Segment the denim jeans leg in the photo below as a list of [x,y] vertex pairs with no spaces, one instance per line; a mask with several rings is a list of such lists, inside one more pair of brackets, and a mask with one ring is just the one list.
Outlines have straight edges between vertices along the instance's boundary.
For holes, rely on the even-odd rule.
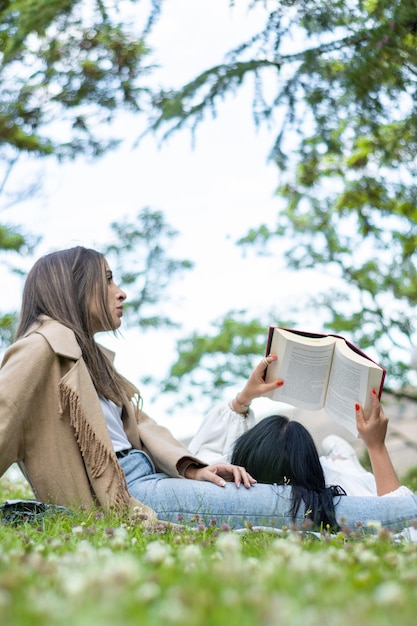
[[276,526],[279,522],[280,527],[291,523],[289,492],[284,486],[258,484],[248,489],[243,486],[237,488],[234,483],[227,483],[225,487],[220,487],[212,483],[181,478],[172,478],[163,473],[156,473],[152,462],[146,454],[141,451],[135,450],[119,461],[125,473],[130,494],[138,500],[155,510],[159,519],[179,523],[201,521],[206,524],[215,522],[220,525],[225,523],[233,527],[242,527],[248,522],[258,525]]
[[[156,473],[153,463],[144,452],[136,450],[119,461],[125,472],[129,491],[133,497],[155,510],[159,519],[174,522],[188,523],[198,520],[206,524],[215,522],[219,525],[226,523],[232,528],[243,527],[248,523],[258,526],[271,526],[279,528],[291,525],[293,521],[290,514],[291,500],[291,486],[257,484],[248,489],[243,486],[237,488],[234,483],[228,483],[223,488],[208,482],[169,477],[163,473]],[[399,530],[410,525],[417,517],[417,496],[393,498],[372,496],[368,497],[339,496],[335,500],[336,516],[339,523],[353,529],[361,525],[365,530],[369,523],[378,521],[385,527],[395,530]],[[301,527],[304,517],[304,510],[301,506],[295,521]]]

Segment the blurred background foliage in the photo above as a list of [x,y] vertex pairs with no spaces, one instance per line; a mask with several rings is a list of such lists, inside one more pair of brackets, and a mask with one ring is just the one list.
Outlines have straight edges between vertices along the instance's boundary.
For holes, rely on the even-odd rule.
[[[271,132],[270,158],[277,166],[277,195],[283,208],[277,210],[275,229],[261,224],[243,236],[237,245],[275,255],[284,240],[291,243],[286,256],[291,269],[324,268],[337,279],[337,288],[323,291],[318,283],[309,306],[323,317],[323,329],[344,334],[389,367],[391,386],[406,393],[415,394],[409,360],[415,330],[417,213],[417,9],[415,0],[336,0],[330,3],[323,0],[246,1],[248,12],[262,5],[265,15],[264,26],[253,38],[228,52],[223,63],[211,66],[178,89],[153,90],[146,81],[153,69],[147,66],[146,37],[165,4],[152,1],[145,26],[124,24],[119,3],[110,1],[30,0],[0,1],[1,30],[0,37],[0,146],[2,165],[1,195],[8,201],[17,201],[7,188],[8,175],[20,156],[74,158],[81,154],[97,157],[116,146],[118,139],[102,133],[108,121],[125,108],[147,117],[149,130],[163,139],[186,128],[194,134],[209,114],[213,115],[230,93],[239,107],[239,88],[250,83],[253,88],[253,119],[256,126],[267,125]],[[285,310],[265,313],[264,319],[253,320],[246,311],[227,311],[205,336],[195,333],[178,341],[177,356],[162,390],[179,393],[188,402],[245,376],[264,349],[266,328],[274,317],[302,326],[303,312]],[[153,328],[171,323],[161,304],[165,288],[176,275],[192,268],[192,261],[170,258],[169,245],[175,234],[160,212],[145,209],[134,223],[112,224],[114,239],[105,250],[123,270],[123,280],[136,294],[131,303],[131,322]],[[14,225],[0,225],[0,249],[9,255],[32,253],[36,242]],[[0,321],[0,340],[9,342],[15,314],[6,311]],[[156,279],[162,288],[154,289]]]

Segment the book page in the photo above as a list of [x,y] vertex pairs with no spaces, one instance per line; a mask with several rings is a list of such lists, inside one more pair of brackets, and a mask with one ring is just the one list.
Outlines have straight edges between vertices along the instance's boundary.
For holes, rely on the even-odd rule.
[[320,339],[307,338],[295,335],[288,331],[275,330],[270,349],[271,354],[277,354],[278,360],[268,366],[266,378],[267,382],[281,378],[285,381],[282,387],[278,388],[270,394],[271,399],[292,404],[302,409],[317,410],[323,407],[332,360],[334,345],[334,339],[330,338]]
[[372,388],[379,390],[384,370],[372,361],[353,352],[342,340],[336,344],[325,407],[327,414],[341,424],[357,437],[355,403],[360,403],[366,413],[370,411],[371,399],[370,393]]

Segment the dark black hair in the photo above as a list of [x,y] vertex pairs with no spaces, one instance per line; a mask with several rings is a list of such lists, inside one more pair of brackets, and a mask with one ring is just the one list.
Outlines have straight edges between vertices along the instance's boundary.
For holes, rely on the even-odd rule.
[[324,474],[313,438],[302,424],[281,415],[273,415],[263,419],[236,440],[233,449],[231,463],[242,466],[260,483],[277,484],[289,484],[292,488],[292,499],[291,514],[294,520],[303,501],[305,508],[305,517],[312,520],[314,527],[328,526],[333,529],[338,528],[333,499],[337,495],[346,495],[343,489],[337,486],[326,487]]

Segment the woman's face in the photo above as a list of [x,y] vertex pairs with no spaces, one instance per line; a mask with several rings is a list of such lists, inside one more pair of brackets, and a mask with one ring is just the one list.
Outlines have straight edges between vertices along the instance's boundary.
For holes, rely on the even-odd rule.
[[105,267],[108,290],[107,295],[107,306],[112,322],[112,328],[103,328],[103,323],[98,311],[98,307],[96,298],[92,298],[90,309],[93,322],[93,333],[111,330],[115,330],[120,327],[123,314],[123,303],[126,298],[126,293],[114,283],[112,272],[107,263],[106,263]]

